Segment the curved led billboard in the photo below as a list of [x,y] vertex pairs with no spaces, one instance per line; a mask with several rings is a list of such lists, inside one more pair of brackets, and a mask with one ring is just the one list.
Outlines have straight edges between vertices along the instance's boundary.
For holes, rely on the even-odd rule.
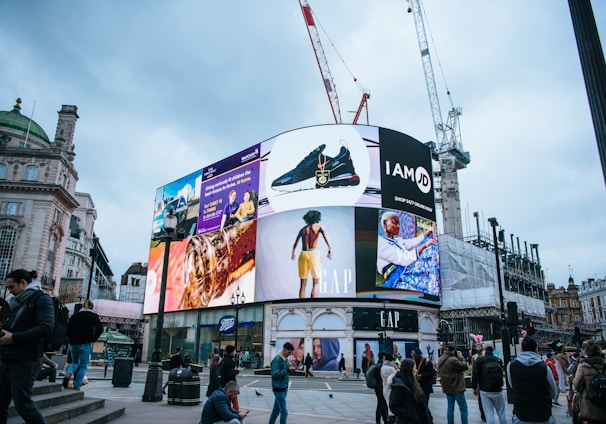
[[300,298],[370,298],[399,300],[439,305],[441,297],[435,207],[431,175],[430,149],[410,136],[380,127],[351,125],[324,125],[298,129],[278,135],[158,189],[154,215],[144,310],[146,314],[157,312],[160,285],[165,247],[161,237],[163,216],[172,208],[178,215],[186,239],[171,242],[165,309],[171,311],[230,305],[231,294],[239,287],[247,303]]

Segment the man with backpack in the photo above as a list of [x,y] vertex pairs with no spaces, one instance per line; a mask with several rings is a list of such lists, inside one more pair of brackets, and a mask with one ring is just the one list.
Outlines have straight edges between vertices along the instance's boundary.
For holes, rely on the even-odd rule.
[[522,351],[517,356],[516,360],[509,363],[507,367],[507,380],[512,389],[513,411],[513,424],[525,424],[529,423],[552,424],[557,423],[551,412],[552,408],[552,400],[557,392],[555,380],[553,375],[539,355],[537,342],[533,338],[525,337],[521,344]]
[[13,296],[9,302],[11,312],[6,324],[0,332],[0,422],[6,422],[9,404],[12,398],[17,413],[28,423],[45,423],[44,418],[36,408],[31,397],[35,378],[41,366],[45,338],[49,336],[54,326],[54,308],[51,298],[36,288],[27,286],[32,280],[31,273],[23,269],[18,269],[9,273],[6,279],[6,288]]
[[[67,331],[67,335],[70,341],[70,352],[72,361],[66,372],[62,384],[64,388],[73,388],[73,390],[79,391],[87,370],[91,355],[91,344],[98,340],[103,330],[103,328],[98,315],[92,311],[94,304],[89,298],[84,303],[82,309],[76,313],[69,319]],[[74,377],[73,386],[68,385],[73,374]]]
[[579,365],[573,381],[573,386],[580,396],[579,403],[580,408],[579,412],[580,422],[595,423],[606,423],[606,366],[600,344],[596,343],[592,340],[588,340],[584,342],[584,351],[587,357]]
[[504,395],[502,391],[503,381],[503,364],[502,360],[494,355],[494,347],[490,342],[484,345],[485,354],[477,358],[474,362],[472,373],[472,379],[471,383],[474,395],[480,396],[487,424],[495,424],[494,412],[496,409],[500,424],[507,424],[505,405],[506,403]]

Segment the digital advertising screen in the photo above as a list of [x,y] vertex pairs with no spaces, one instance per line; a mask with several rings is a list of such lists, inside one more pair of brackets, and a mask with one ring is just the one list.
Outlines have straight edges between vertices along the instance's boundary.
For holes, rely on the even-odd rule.
[[258,203],[259,171],[260,148],[258,144],[225,160],[212,165],[202,170],[201,206],[199,213],[197,234],[202,234],[256,219]]
[[435,207],[430,149],[408,135],[378,127],[355,125],[320,125],[289,131],[264,141],[158,189],[156,195],[144,313],[156,312],[164,251],[163,219],[170,209],[174,210],[186,239],[171,243],[165,311],[172,311],[230,305],[231,294],[239,288],[245,292],[247,303],[279,300],[325,298],[373,298],[439,305],[441,295]]
[[201,172],[197,171],[157,189],[155,199],[155,205],[152,229],[152,237],[163,233],[164,229],[164,218],[172,209],[178,220],[177,230],[182,229],[188,236],[195,235],[197,226],[200,195]]
[[317,207],[306,209],[297,209],[275,214],[258,220],[258,241],[257,258],[258,264],[255,297],[255,301],[269,301],[277,299],[307,298],[314,297],[324,298],[335,297],[355,297],[356,293],[354,277],[355,247],[353,243],[354,235],[354,215],[352,207]]

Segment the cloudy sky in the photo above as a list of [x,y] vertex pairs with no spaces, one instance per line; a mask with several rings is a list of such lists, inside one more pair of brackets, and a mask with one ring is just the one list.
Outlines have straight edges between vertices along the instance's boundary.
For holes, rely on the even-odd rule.
[[[30,115],[35,104],[34,118],[53,139],[61,104],[77,105],[79,116],[75,138],[79,178],[77,190],[92,194],[98,213],[96,229],[117,278],[135,261],[146,262],[156,188],[272,136],[295,128],[332,122],[332,116],[297,0],[231,1],[204,2],[189,0],[135,2],[118,0],[83,2],[57,0],[42,2],[4,0],[0,17],[0,110],[11,110],[17,97],[22,97],[22,114]],[[575,281],[606,277],[606,193],[567,1],[512,0],[508,1],[464,0],[458,1],[424,0],[433,61],[443,114],[450,108],[444,79],[451,93],[453,105],[462,108],[462,140],[473,161],[459,174],[465,233],[476,231],[472,211],[479,211],[485,232],[491,231],[486,219],[495,216],[507,233],[520,237],[520,242],[537,243],[548,282],[565,285],[571,269]],[[406,0],[310,0],[324,31],[321,35],[339,95],[344,122],[350,122],[362,96],[330,42],[360,83],[370,91],[370,124],[398,130],[425,142],[435,137],[412,14],[408,14]],[[604,46],[606,26],[606,2],[592,1]]]

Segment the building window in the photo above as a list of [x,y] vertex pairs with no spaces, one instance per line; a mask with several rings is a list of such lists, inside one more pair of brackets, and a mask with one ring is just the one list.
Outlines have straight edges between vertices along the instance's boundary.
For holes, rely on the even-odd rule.
[[69,269],[67,271],[67,278],[72,278],[73,276],[73,270]]
[[62,174],[61,179],[61,186],[67,189],[67,176],[64,174]]
[[44,275],[50,277],[53,275],[55,255],[56,241],[56,237],[52,234],[50,240],[48,249]]
[[5,179],[6,177],[6,164],[1,163],[0,166],[0,179]]
[[38,167],[34,165],[31,165],[26,167],[26,180],[29,181],[37,181],[38,179]]
[[12,258],[16,242],[17,234],[17,229],[7,226],[0,228],[0,280],[4,281],[6,279],[6,275],[10,272],[10,268],[12,263]]
[[566,299],[561,299],[561,306],[562,308],[566,308],[567,307],[566,303]]
[[31,148],[31,144],[27,143],[24,141],[20,141],[18,146],[19,148],[23,148],[27,149]]
[[0,215],[15,216],[23,216],[23,202],[8,202],[4,201],[6,202],[1,202],[0,207]]

